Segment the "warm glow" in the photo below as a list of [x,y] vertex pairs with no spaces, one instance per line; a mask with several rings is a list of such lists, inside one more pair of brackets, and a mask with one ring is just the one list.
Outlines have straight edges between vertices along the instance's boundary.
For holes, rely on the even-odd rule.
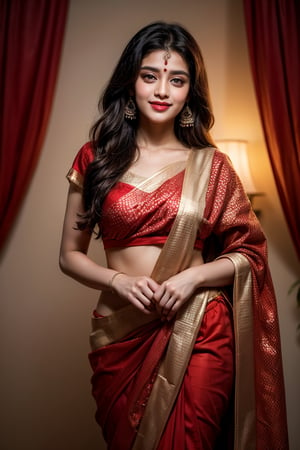
[[231,160],[233,165],[241,180],[247,194],[255,194],[258,192],[253,181],[249,165],[247,150],[247,142],[240,140],[217,140],[216,143],[219,149],[223,152],[227,154]]

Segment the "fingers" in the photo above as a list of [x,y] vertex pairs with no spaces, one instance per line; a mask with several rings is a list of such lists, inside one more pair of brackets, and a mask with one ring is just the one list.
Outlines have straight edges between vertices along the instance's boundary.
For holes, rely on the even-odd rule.
[[180,286],[172,281],[168,280],[159,287],[155,292],[153,296],[153,300],[155,301],[156,308],[158,312],[161,316],[162,320],[171,320],[182,306],[190,297],[191,293],[181,285]]
[[176,293],[171,290],[166,289],[166,286],[160,286],[159,290],[155,291],[154,297],[156,309],[161,316],[162,320],[170,320],[178,310],[180,306],[179,299],[176,294]]
[[133,304],[138,307],[138,309],[150,311],[154,309],[151,299],[152,299],[153,293],[150,289],[146,289],[146,288],[140,290],[139,288],[135,287],[134,286],[130,292],[129,292],[128,296],[128,300]]
[[158,284],[153,280],[148,277],[145,276],[141,277],[127,277],[127,285],[126,294],[127,300],[140,310],[145,313],[149,313],[155,311],[155,307],[152,300],[154,291],[158,288]]
[[123,274],[117,278],[114,284],[114,288],[120,296],[124,297],[138,309],[147,314],[148,314],[156,310],[163,320],[171,320],[180,308],[191,295],[191,291],[186,289],[186,284],[178,276],[176,281],[174,277],[159,285],[152,279],[150,277],[144,276],[134,277]]

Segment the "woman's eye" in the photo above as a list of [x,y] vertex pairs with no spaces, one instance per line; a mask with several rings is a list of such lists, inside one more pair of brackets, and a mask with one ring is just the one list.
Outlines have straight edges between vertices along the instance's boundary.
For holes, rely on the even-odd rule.
[[180,86],[184,85],[184,80],[180,78],[172,78],[171,82],[173,82],[171,83],[177,86]]
[[156,80],[156,77],[152,74],[143,74],[142,77],[144,81],[148,82],[152,82]]

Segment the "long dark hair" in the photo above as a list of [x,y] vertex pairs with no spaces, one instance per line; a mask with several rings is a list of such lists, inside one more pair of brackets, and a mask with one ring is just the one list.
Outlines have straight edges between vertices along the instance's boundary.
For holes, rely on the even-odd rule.
[[[106,195],[129,167],[135,158],[137,149],[136,136],[139,120],[128,120],[124,118],[124,108],[134,90],[135,84],[143,58],[152,51],[166,49],[175,51],[181,55],[188,65],[190,77],[190,89],[188,97],[188,103],[193,113],[195,123],[193,127],[179,127],[179,117],[175,118],[174,131],[176,136],[183,145],[189,148],[201,148],[214,145],[209,133],[214,121],[211,106],[206,72],[201,52],[197,43],[188,31],[178,24],[170,24],[163,22],[156,22],[141,29],[129,42],[123,52],[107,86],[102,95],[98,105],[101,116],[91,128],[90,135],[93,146],[95,157],[94,161],[88,166],[84,183],[83,196],[85,213],[78,222],[78,228],[93,230],[96,224],[100,222],[102,206]],[[101,226],[100,224],[97,237],[101,237]]]

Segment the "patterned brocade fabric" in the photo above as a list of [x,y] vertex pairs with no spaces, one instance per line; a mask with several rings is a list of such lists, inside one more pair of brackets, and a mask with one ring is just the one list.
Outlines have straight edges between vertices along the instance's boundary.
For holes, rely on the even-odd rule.
[[247,198],[239,179],[229,163],[224,160],[224,155],[216,152],[213,164],[210,181],[208,188],[206,208],[204,213],[205,219],[201,233],[201,239],[216,237],[212,244],[219,246],[216,254],[211,257],[233,253],[242,254],[247,258],[250,264],[252,277],[251,308],[253,317],[248,317],[244,319],[253,321],[254,357],[256,416],[256,449],[288,450],[288,437],[286,417],[285,394],[282,364],[280,336],[276,300],[267,260],[267,244],[264,234]]

